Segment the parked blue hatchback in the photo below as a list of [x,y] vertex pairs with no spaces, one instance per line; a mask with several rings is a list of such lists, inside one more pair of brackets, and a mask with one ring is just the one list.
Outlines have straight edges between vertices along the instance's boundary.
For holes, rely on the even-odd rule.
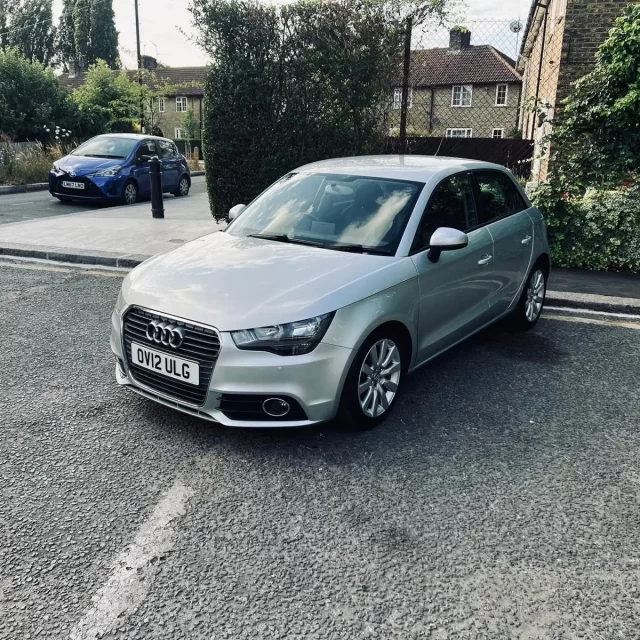
[[190,171],[186,160],[171,140],[150,136],[131,134],[109,134],[95,137],[84,143],[68,155],[53,164],[49,179],[49,189],[51,194],[62,201],[78,200],[107,201],[119,201],[125,204],[132,204],[150,194],[150,159],[155,156],[161,159],[163,191],[179,196],[188,196],[191,184]]

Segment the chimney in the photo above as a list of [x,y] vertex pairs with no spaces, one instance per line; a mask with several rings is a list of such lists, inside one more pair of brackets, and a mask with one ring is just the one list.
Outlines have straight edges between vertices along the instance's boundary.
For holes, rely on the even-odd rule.
[[151,71],[157,69],[158,66],[157,59],[151,56],[147,55],[142,55],[141,57],[142,67],[147,70]]
[[460,50],[470,46],[471,32],[467,28],[460,26],[455,26],[450,31],[450,37],[449,48],[452,50]]

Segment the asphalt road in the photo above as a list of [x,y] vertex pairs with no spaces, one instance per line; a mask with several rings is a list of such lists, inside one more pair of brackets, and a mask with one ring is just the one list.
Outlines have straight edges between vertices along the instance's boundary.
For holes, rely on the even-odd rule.
[[[74,213],[78,213],[112,205],[89,204],[76,202],[69,203],[61,202],[50,195],[48,190],[28,193],[5,195],[0,195],[0,224],[4,224],[23,221],[38,218],[43,218]],[[204,176],[193,177],[192,194],[203,193],[207,190]],[[166,193],[165,197],[171,198],[174,197]]]
[[640,506],[640,332],[637,328],[545,317],[533,332],[514,335],[501,326],[484,332],[412,376],[391,420],[374,431],[357,434],[337,425],[307,430],[261,431],[224,429],[158,406],[116,386],[109,344],[109,319],[120,282],[119,275],[3,265],[0,274],[0,639],[46,638],[245,639],[506,639],[639,638]]

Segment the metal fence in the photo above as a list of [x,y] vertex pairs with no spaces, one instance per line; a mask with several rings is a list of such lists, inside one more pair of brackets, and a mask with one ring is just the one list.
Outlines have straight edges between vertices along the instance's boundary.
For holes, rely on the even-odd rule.
[[394,92],[391,112],[388,151],[394,153],[435,153],[502,163],[524,179],[538,179],[547,170],[545,142],[556,103],[562,44],[562,23],[547,14],[541,24],[527,25],[524,20],[482,20],[466,22],[451,29],[431,29],[407,23],[403,69]]

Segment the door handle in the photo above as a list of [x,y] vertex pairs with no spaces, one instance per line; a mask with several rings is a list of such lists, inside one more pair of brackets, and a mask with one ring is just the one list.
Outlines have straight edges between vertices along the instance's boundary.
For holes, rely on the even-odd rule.
[[529,244],[529,243],[532,239],[533,238],[529,235],[528,235],[520,241],[524,245]]
[[492,259],[492,255],[485,254],[478,262],[478,265],[485,266],[490,263]]

